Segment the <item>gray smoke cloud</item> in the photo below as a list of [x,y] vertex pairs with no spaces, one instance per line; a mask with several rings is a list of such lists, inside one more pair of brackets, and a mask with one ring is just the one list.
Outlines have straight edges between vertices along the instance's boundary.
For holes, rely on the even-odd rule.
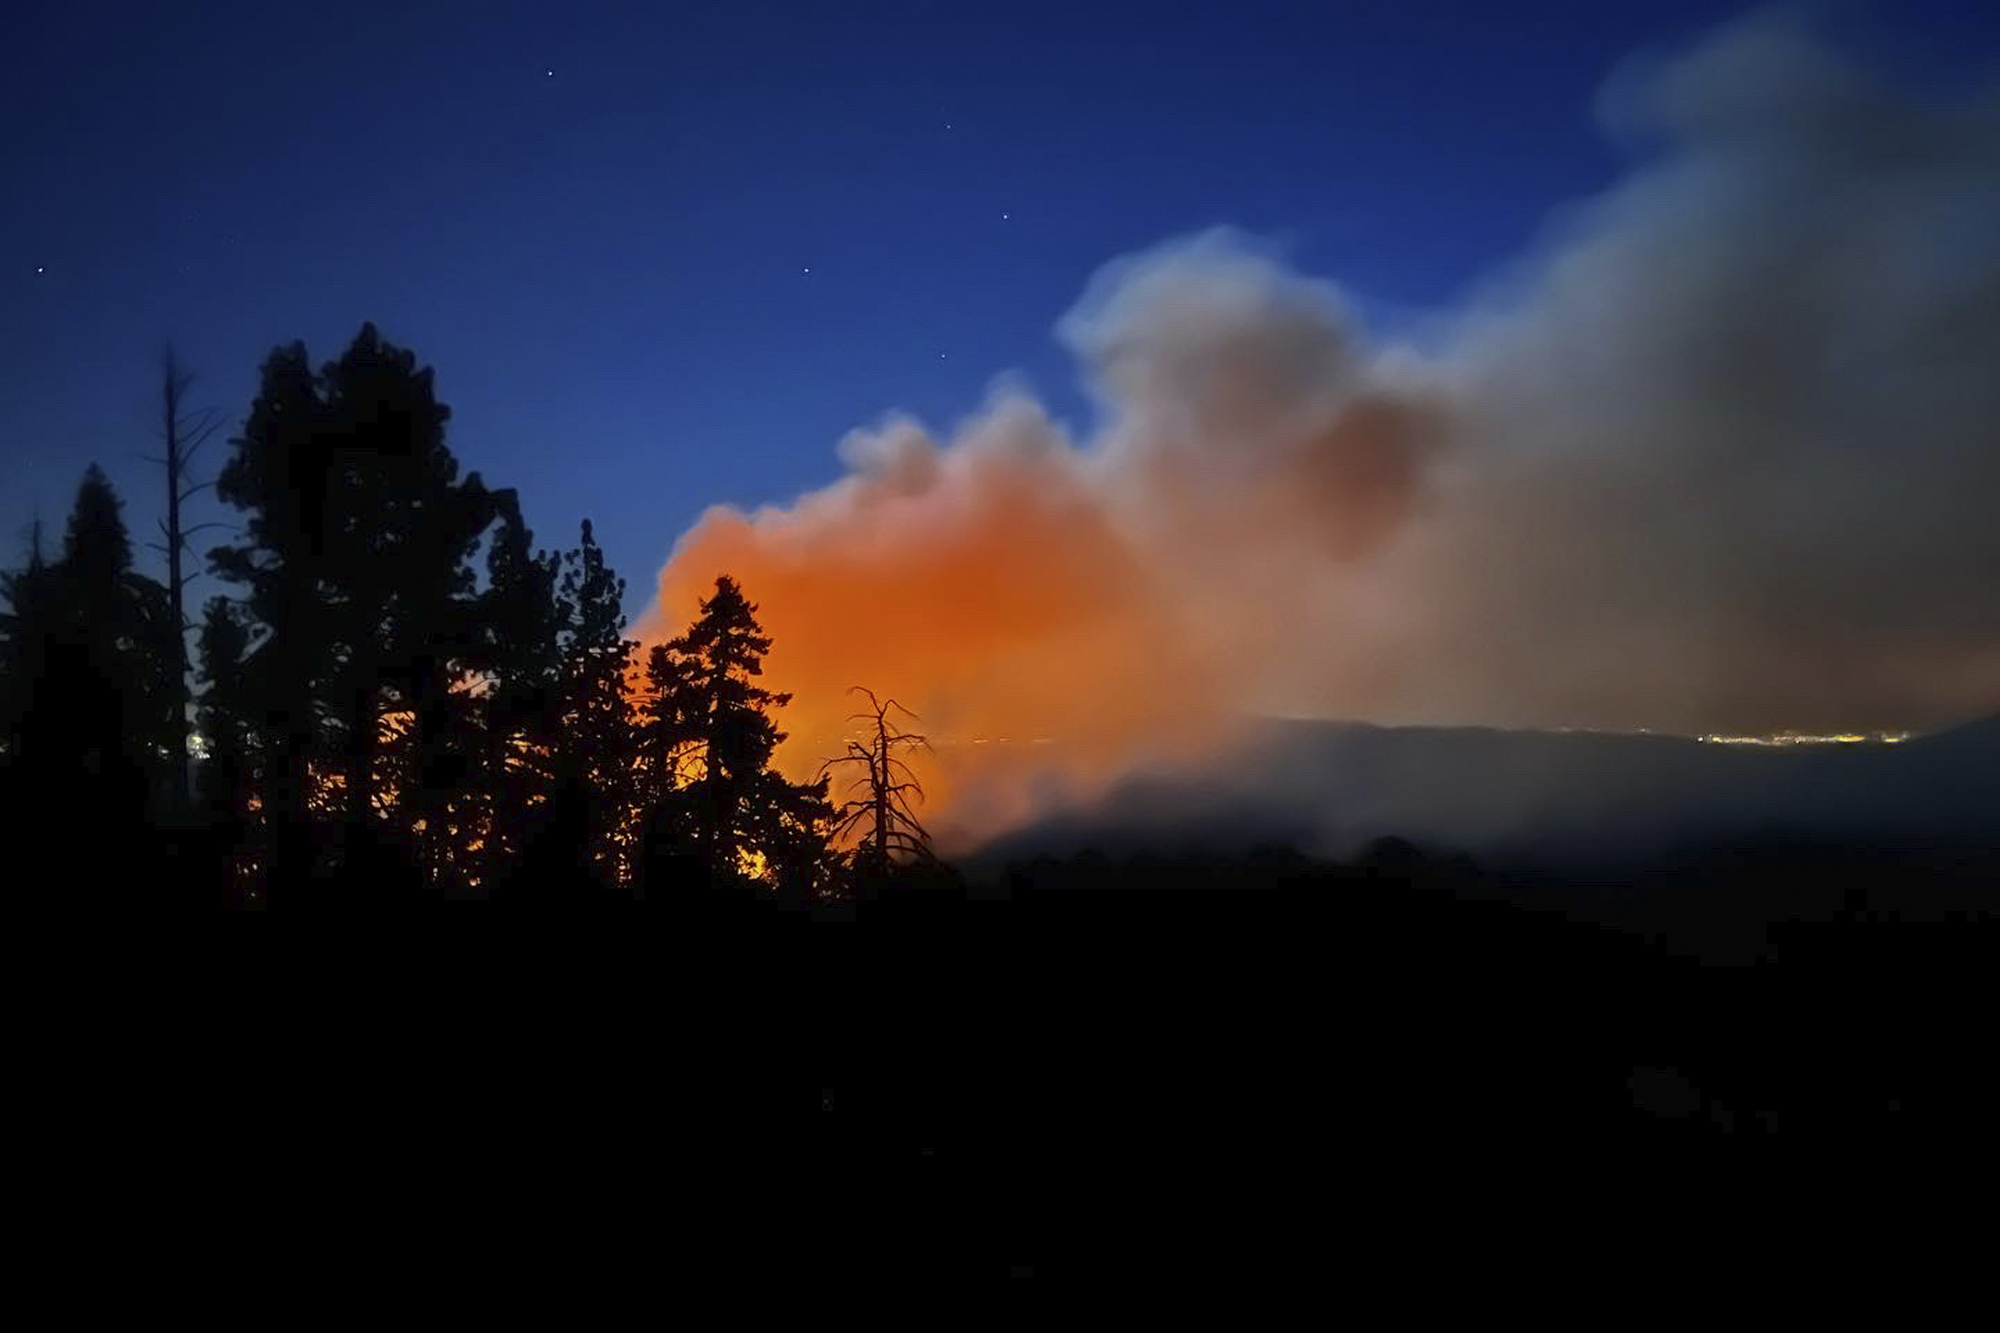
[[[2000,94],[1940,103],[1894,89],[1793,22],[1763,17],[1722,32],[1691,52],[1618,71],[1598,107],[1608,131],[1649,147],[1644,163],[1608,192],[1566,212],[1543,246],[1408,343],[1373,336],[1336,285],[1299,274],[1253,238],[1218,230],[1110,264],[1057,327],[1098,397],[1102,427],[1079,443],[1013,388],[944,443],[901,417],[843,443],[848,477],[787,507],[714,511],[676,547],[645,633],[670,633],[707,579],[728,569],[765,602],[787,688],[838,691],[860,679],[894,690],[945,732],[1006,724],[1063,741],[1035,761],[1048,769],[1084,753],[1099,778],[1175,735],[1209,738],[1227,716],[1276,713],[1394,722],[1675,730],[1932,728],[2000,708]],[[902,580],[894,610],[856,607],[850,590],[874,571],[941,571]],[[971,657],[915,646],[928,623],[971,634]],[[980,605],[1001,607],[999,629],[972,630]],[[817,596],[847,607],[836,617],[800,609]],[[1044,804],[1077,786],[1043,782]]]
[[1471,679],[1422,652],[1409,665],[1431,682],[1408,703],[1453,697],[1495,720],[1676,727],[1920,727],[1949,722],[2000,704],[2000,385],[2000,146],[2000,97],[1942,107],[1897,94],[1790,24],[1767,19],[1732,31],[1678,62],[1614,79],[1603,102],[1610,123],[1661,140],[1661,158],[1581,213],[1549,252],[1512,277],[1508,291],[1464,318],[1437,369],[1449,386],[1458,448],[1440,480],[1448,510],[1414,539],[1407,573],[1437,611],[1424,631],[1435,646],[1483,658]]

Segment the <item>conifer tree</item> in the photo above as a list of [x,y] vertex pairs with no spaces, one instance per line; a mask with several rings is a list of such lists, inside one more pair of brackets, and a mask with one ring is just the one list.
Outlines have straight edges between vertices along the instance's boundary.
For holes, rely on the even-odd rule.
[[825,871],[826,780],[795,785],[770,768],[771,755],[785,738],[772,715],[791,698],[757,684],[771,641],[755,618],[756,609],[732,578],[721,576],[686,633],[653,649],[648,660],[644,713],[651,770],[673,785],[662,796],[655,836],[674,839],[713,884],[757,876],[796,895],[810,895],[822,888]]
[[500,519],[487,552],[488,586],[482,601],[483,655],[478,667],[488,682],[484,697],[486,752],[482,781],[490,796],[490,814],[483,848],[484,878],[490,883],[509,873],[524,851],[524,833],[533,810],[550,800],[554,779],[552,760],[561,738],[556,703],[563,665],[561,636],[570,619],[570,604],[559,595],[562,559],[557,553],[535,551],[513,491],[495,492]]
[[326,750],[331,669],[338,658],[330,605],[329,495],[335,472],[322,422],[323,406],[302,342],[274,350],[262,366],[259,392],[216,484],[217,496],[246,515],[242,540],[210,551],[211,568],[222,580],[242,587],[240,614],[249,632],[236,707],[255,722],[256,804],[270,836],[261,860],[266,884],[300,884],[311,871],[314,842],[310,807],[313,759]]
[[555,718],[558,730],[551,765],[555,786],[587,839],[582,861],[600,885],[617,884],[627,876],[636,796],[632,730],[626,679],[637,643],[624,637],[625,617],[621,606],[626,582],[609,568],[588,519],[582,522],[579,546],[568,553],[560,589],[569,620],[559,637],[561,664],[557,674]]
[[467,788],[483,748],[469,676],[480,655],[473,553],[498,513],[477,472],[460,481],[457,461],[444,441],[450,410],[436,399],[431,371],[366,325],[344,354],[321,373],[327,427],[338,476],[333,581],[343,600],[335,609],[346,654],[342,679],[348,820],[380,822],[419,857],[434,880],[463,880],[483,813]]
[[122,515],[123,503],[99,467],[92,463],[81,482],[65,534],[62,559],[56,568],[67,635],[82,646],[93,680],[110,690],[115,701],[105,711],[105,722],[115,723],[122,738],[118,744],[153,777],[159,775],[171,732],[171,712],[174,701],[174,644],[166,588],[132,569],[131,543]]
[[8,808],[30,835],[81,871],[76,880],[92,889],[146,897],[160,886],[135,871],[165,776],[171,684],[166,658],[167,621],[164,588],[132,571],[130,541],[121,515],[122,503],[100,469],[93,465],[84,474],[64,535],[60,557],[52,565],[42,560],[38,535],[27,568],[5,579],[7,614],[0,628],[6,638]]
[[430,372],[366,325],[340,358],[313,376],[302,344],[279,349],[266,361],[259,395],[216,488],[221,499],[247,513],[244,540],[210,554],[217,575],[244,588],[241,612],[252,633],[242,684],[255,697],[262,810],[275,835],[270,870],[280,884],[301,880],[314,869],[315,820],[345,820],[345,841],[370,844],[384,834],[421,859],[433,883],[467,873],[482,814],[463,796],[483,744],[468,679],[479,654],[479,606],[471,558],[496,509],[476,473],[462,480],[443,436],[450,409],[436,400]]

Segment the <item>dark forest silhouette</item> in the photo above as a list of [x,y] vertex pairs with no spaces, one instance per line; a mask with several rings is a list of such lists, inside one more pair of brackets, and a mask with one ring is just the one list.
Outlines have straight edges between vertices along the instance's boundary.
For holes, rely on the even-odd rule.
[[[1999,865],[1989,851],[1756,844],[1704,849],[1603,882],[1540,879],[1385,837],[1342,864],[1275,846],[1243,854],[1029,857],[953,869],[936,858],[905,756],[926,743],[896,700],[857,683],[854,737],[806,784],[771,768],[787,696],[762,684],[771,641],[747,590],[722,571],[683,632],[639,657],[620,606],[625,589],[585,520],[567,552],[538,547],[515,492],[459,469],[429,370],[369,328],[317,371],[300,344],[277,348],[213,485],[234,532],[204,562],[221,588],[184,624],[179,570],[164,584],[135,572],[123,501],[91,466],[57,542],[37,530],[0,587],[0,800],[17,832],[18,902],[61,910],[160,913],[194,908],[369,913],[458,899],[545,918],[631,904],[660,931],[602,932],[574,969],[634,992],[571,1031],[621,1071],[657,1036],[640,1018],[669,1008],[651,988],[670,949],[688,1013],[714,1014],[721,995],[744,1043],[726,1044],[717,1017],[675,1028],[679,1060],[706,1061],[696,1147],[750,1137],[839,1196],[884,1189],[916,1199],[947,1171],[965,1197],[1004,1198],[1093,1170],[1139,1197],[1190,1147],[1273,1173],[1399,1145],[1460,1174],[1636,1145],[1664,1182],[1718,1139],[1905,1140],[1985,1125],[1994,1101],[1947,1019],[1980,1009],[1948,986],[1990,965],[1989,940],[1919,926],[1989,918]],[[911,1241],[913,1253],[1019,1261],[1026,1215],[984,1209]],[[186,379],[169,367],[166,549],[184,546],[189,449],[204,428],[179,405]],[[489,1039],[494,1067],[511,1067],[520,1027],[498,1023]],[[184,762],[190,700],[200,757]]]
[[5,799],[49,847],[102,858],[93,876],[135,904],[354,907],[457,897],[553,908],[673,895],[689,903],[817,905],[846,898],[863,878],[871,890],[929,852],[925,843],[890,856],[844,851],[825,782],[791,784],[770,767],[785,697],[757,684],[770,643],[742,589],[723,573],[686,632],[636,662],[621,606],[626,583],[607,565],[588,519],[567,553],[537,549],[515,493],[462,470],[444,438],[451,411],[435,397],[431,371],[369,327],[317,372],[301,343],[275,349],[213,489],[236,518],[236,537],[208,551],[207,569],[229,591],[208,598],[198,627],[193,725],[205,753],[191,765],[182,555],[189,545],[180,506],[203,487],[188,470],[216,419],[182,406],[190,379],[169,359],[164,378],[167,584],[135,574],[123,503],[94,465],[85,475],[58,555],[50,558],[37,531],[22,567],[4,578]]

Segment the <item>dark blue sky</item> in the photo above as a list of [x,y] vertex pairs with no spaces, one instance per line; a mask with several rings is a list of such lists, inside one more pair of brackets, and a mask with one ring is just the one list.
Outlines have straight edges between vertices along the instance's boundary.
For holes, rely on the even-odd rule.
[[[976,406],[995,374],[1018,369],[1066,416],[1088,411],[1050,328],[1103,261],[1220,222],[1279,240],[1296,262],[1391,310],[1438,306],[1530,243],[1550,209],[1604,187],[1622,167],[1590,113],[1605,73],[1636,48],[1687,42],[1742,9],[1740,5],[1214,3],[764,4],[710,5],[369,6],[359,18],[331,6],[42,4],[10,17],[0,51],[0,535],[10,565],[35,508],[56,528],[84,464],[99,459],[123,488],[135,533],[152,525],[158,483],[132,456],[154,447],[157,350],[169,336],[201,377],[194,397],[241,423],[263,354],[296,337],[325,361],[368,319],[436,368],[457,455],[494,485],[517,485],[542,543],[568,546],[580,517],[593,518],[639,609],[674,538],[708,503],[780,500],[834,476],[839,435],[898,407],[945,425]],[[1954,84],[1992,66],[2000,42],[1990,4],[1901,3],[1823,8],[1833,35],[1903,75]]]

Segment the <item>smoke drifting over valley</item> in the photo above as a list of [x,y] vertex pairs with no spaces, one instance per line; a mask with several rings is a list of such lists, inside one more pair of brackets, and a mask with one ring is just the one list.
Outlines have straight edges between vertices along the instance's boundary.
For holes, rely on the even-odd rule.
[[1926,729],[2000,708],[2000,94],[1942,103],[1905,95],[1790,22],[1760,18],[1676,58],[1615,73],[1598,107],[1607,130],[1643,149],[1645,161],[1612,190],[1564,214],[1541,249],[1408,344],[1372,336],[1336,284],[1297,273],[1254,239],[1219,230],[1109,264],[1057,327],[1100,402],[1100,424],[1077,439],[1022,389],[1003,387],[948,439],[897,415],[840,443],[846,476],[783,507],[712,511],[677,544],[638,632],[650,643],[679,630],[719,572],[739,578],[777,643],[767,666],[774,688],[796,691],[783,765],[809,774],[845,728],[848,685],[863,683],[914,708],[941,746],[932,805],[964,841],[1100,790],[1137,766],[1218,755],[1246,717],[1279,714],[1387,722],[1704,731]]

